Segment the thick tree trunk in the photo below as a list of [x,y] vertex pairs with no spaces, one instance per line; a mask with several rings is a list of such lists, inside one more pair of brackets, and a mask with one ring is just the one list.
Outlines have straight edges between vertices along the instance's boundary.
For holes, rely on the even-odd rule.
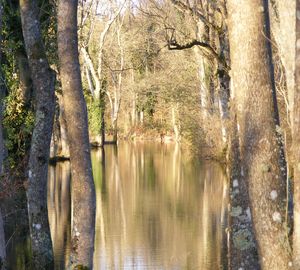
[[294,104],[297,106],[294,106],[293,118],[293,141],[294,175],[294,222],[293,245],[293,258],[295,269],[300,269],[300,135],[299,137],[300,131],[300,76],[300,18],[299,14],[300,10],[300,0],[297,0],[297,5],[296,10],[297,14],[296,23],[296,63],[295,78],[296,82],[294,94]]
[[92,269],[94,245],[95,223],[95,189],[93,180],[90,151],[86,103],[83,94],[78,53],[77,20],[77,0],[59,0],[58,5],[58,51],[64,103],[70,151],[72,182],[72,203],[73,207],[72,218],[72,256],[71,261],[73,268],[80,265],[88,267]]
[[33,83],[33,87],[36,94],[36,114],[35,125],[32,137],[28,173],[28,185],[27,194],[29,222],[31,238],[31,244],[34,268],[39,269],[52,268],[53,262],[52,245],[48,220],[47,205],[47,180],[49,153],[53,123],[55,104],[54,96],[55,78],[55,74],[50,68],[46,57],[41,34],[39,20],[39,11],[36,1],[30,0],[22,0],[20,5],[23,33]]
[[274,116],[274,106],[272,98],[272,86],[265,31],[265,9],[263,0],[228,0],[230,53],[231,57],[232,84],[237,106],[237,120],[239,128],[239,133],[241,153],[241,161],[245,182],[248,187],[254,227],[259,251],[261,267],[265,270],[279,270],[290,269],[291,259],[287,234],[285,205],[286,195],[286,189],[284,175],[280,166],[280,150],[277,140]]
[[248,190],[247,184],[244,177],[241,165],[238,134],[234,100],[231,100],[231,110],[232,120],[229,137],[229,168],[230,190],[229,219],[229,245],[228,250],[229,254],[228,267],[230,270],[243,269],[255,270],[260,269],[257,251],[257,245],[253,229]]

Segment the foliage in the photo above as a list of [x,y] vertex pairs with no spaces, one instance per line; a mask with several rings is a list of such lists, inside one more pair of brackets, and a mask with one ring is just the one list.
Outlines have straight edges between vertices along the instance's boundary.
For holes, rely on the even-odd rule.
[[18,162],[26,153],[30,147],[30,142],[34,124],[34,113],[30,110],[25,107],[20,96],[20,92],[15,88],[5,99],[4,104],[5,107],[3,123],[5,135],[5,145],[8,151],[8,161],[10,166],[14,167]]
[[102,106],[101,101],[92,99],[89,99],[87,102],[88,117],[89,131],[94,135],[98,135],[100,132],[102,123],[101,120],[101,116]]
[[[155,105],[157,102],[157,95],[152,91],[150,90],[146,92],[145,95],[141,96],[138,101],[137,108],[138,111],[143,111],[147,113],[149,115],[147,116],[153,117],[153,116],[155,112]],[[156,90],[158,89],[154,89],[154,91]]]

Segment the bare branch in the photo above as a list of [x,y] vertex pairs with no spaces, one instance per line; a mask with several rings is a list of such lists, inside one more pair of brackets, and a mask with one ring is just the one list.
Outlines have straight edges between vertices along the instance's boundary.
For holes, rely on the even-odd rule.
[[170,0],[170,1],[174,6],[176,9],[183,13],[185,13],[189,14],[193,17],[196,22],[200,19],[201,21],[207,25],[211,26],[214,29],[218,31],[220,30],[217,26],[210,22],[209,19],[200,12],[199,9],[194,8],[194,9],[179,0]]
[[196,40],[192,40],[191,42],[185,44],[181,44],[177,43],[177,41],[173,39],[172,38],[169,42],[168,40],[168,49],[171,50],[182,50],[191,48],[195,46],[199,46],[207,53],[214,58],[221,64],[223,65],[225,71],[226,71],[227,73],[230,68],[227,64],[225,60],[207,43]]

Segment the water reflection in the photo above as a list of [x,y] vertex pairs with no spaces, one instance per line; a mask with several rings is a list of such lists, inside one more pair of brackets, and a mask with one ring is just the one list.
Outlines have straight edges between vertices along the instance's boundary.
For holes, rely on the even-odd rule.
[[94,260],[94,269],[196,269],[211,270],[221,269],[225,266],[222,245],[225,241],[224,231],[227,201],[226,181],[219,165],[208,163],[201,164],[189,161],[177,146],[156,144],[121,144],[118,149],[111,146],[105,149],[105,164],[102,163],[103,152],[99,151],[92,154],[97,200],[96,227],[96,238]]
[[[224,234],[226,223],[227,191],[226,180],[220,168],[217,164],[206,162],[191,162],[178,147],[174,145],[122,143],[118,148],[113,146],[105,146],[105,152],[100,150],[92,152],[93,170],[95,180],[97,205],[96,214],[96,228],[94,262],[94,269],[195,269],[210,270],[225,269],[226,253],[226,238]],[[53,241],[56,269],[64,269],[68,262],[70,251],[70,174],[69,163],[65,162],[49,168],[48,199],[48,206],[51,231]]]
[[71,218],[70,203],[70,166],[69,162],[61,162],[54,166],[49,166],[48,194],[48,214],[53,245],[55,268],[57,270],[61,270],[65,269],[65,266],[69,264],[70,252],[71,228],[70,222]]

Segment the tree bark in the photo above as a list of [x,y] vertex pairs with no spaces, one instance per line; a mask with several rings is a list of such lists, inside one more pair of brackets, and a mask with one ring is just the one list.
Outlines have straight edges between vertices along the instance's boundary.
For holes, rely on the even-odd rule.
[[239,129],[239,134],[241,154],[241,164],[245,182],[249,190],[252,217],[258,246],[261,268],[265,270],[269,269],[276,270],[292,269],[290,265],[291,261],[285,216],[286,185],[283,172],[285,168],[280,168],[280,148],[277,140],[274,116],[274,106],[272,98],[272,85],[265,30],[265,9],[263,0],[228,0],[230,53],[231,57],[231,73],[233,92],[236,98],[237,110],[237,121]]
[[295,46],[294,48],[296,37],[295,27],[296,17],[296,0],[286,1],[276,0],[272,0],[270,4],[271,24],[272,34],[274,38],[278,52],[284,68],[286,78],[286,82],[288,106],[288,114],[289,118],[288,121],[291,125],[291,129],[293,129],[293,124],[294,120],[293,116],[294,96],[295,80],[294,76],[295,68]]
[[257,244],[255,238],[250,207],[248,188],[243,173],[241,165],[239,140],[238,136],[235,102],[232,98],[231,105],[232,125],[230,129],[229,139],[229,163],[230,195],[230,200],[228,212],[229,212],[229,229],[228,231],[229,235],[228,251],[229,253],[228,268],[233,270],[241,268],[243,269],[256,270],[260,269],[257,251]]
[[55,73],[50,69],[45,52],[40,29],[39,16],[39,11],[36,1],[32,0],[21,0],[20,7],[24,40],[30,67],[34,90],[36,94],[36,114],[35,125],[32,137],[28,169],[28,185],[27,194],[29,222],[31,238],[31,245],[33,258],[33,262],[35,269],[44,269],[48,268],[52,269],[53,265],[52,245],[48,220],[47,205],[47,183],[48,165],[50,144],[53,124],[55,104],[54,94],[55,80]]
[[[230,92],[230,77],[226,69],[222,64],[218,63],[218,72],[219,104],[219,108],[221,120],[222,138],[224,143],[228,142],[228,124],[230,116],[229,108]],[[227,24],[224,24],[220,33],[219,32],[219,36],[220,55],[224,60],[227,66],[230,62],[230,49],[228,37],[228,29]],[[221,10],[224,17],[227,18],[228,15],[224,1],[221,5]]]
[[72,202],[73,206],[72,219],[72,246],[71,263],[73,267],[80,266],[84,266],[92,269],[94,245],[95,223],[95,189],[93,179],[90,152],[88,129],[87,111],[82,88],[81,75],[78,54],[77,19],[77,10],[78,0],[60,0],[58,4],[58,49],[59,61],[65,111],[70,152],[72,183]]
[[294,221],[293,244],[293,260],[295,269],[300,269],[300,135],[299,137],[300,129],[300,73],[300,0],[297,0],[296,13],[297,14],[296,21],[296,58],[295,80],[294,101],[295,107],[294,105],[293,118],[293,130],[292,134],[293,144],[294,172]]

